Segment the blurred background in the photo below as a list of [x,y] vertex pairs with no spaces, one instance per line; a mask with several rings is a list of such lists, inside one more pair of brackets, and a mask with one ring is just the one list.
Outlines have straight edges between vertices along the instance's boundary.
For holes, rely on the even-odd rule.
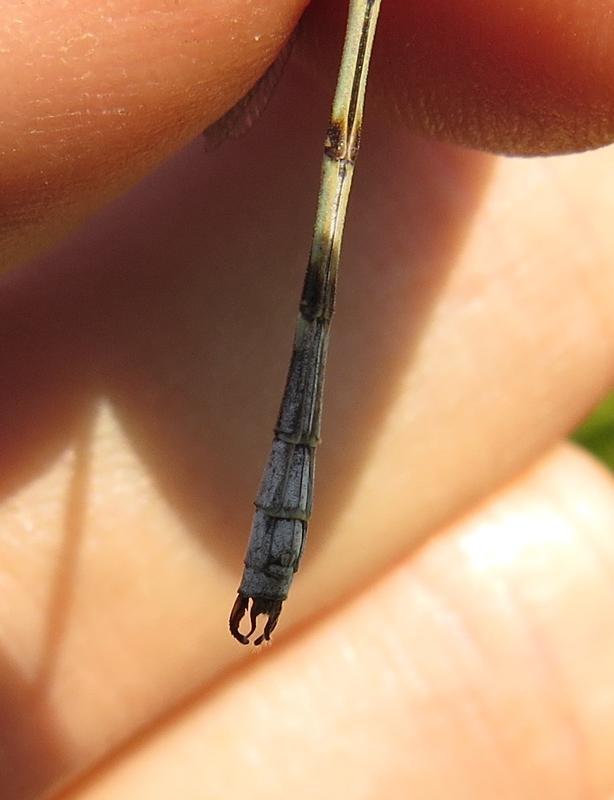
[[608,465],[610,469],[614,472],[614,390],[605,400],[585,421],[573,434],[572,439],[586,448]]

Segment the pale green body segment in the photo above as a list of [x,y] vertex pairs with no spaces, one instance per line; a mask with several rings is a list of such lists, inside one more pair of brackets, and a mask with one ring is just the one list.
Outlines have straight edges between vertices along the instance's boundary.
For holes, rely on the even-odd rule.
[[[324,379],[331,319],[334,311],[337,276],[343,231],[355,160],[359,147],[368,68],[381,0],[350,0],[347,28],[341,64],[324,151],[321,181],[312,245],[298,315],[292,356],[270,454],[255,504],[256,508],[246,555],[244,573],[230,618],[230,631],[240,642],[247,644],[255,629],[258,614],[268,616],[263,632],[255,641],[255,645],[268,640],[276,624],[303,551],[312,504],[316,448],[319,442]],[[250,605],[251,630],[244,636],[238,626]]]

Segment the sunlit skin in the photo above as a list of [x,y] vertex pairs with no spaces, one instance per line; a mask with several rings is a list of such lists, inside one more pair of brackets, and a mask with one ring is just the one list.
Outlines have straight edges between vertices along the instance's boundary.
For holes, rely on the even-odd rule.
[[[614,138],[614,22],[607,2],[434,2],[424,5],[384,0],[370,83],[365,133],[350,207],[326,392],[326,408],[309,549],[270,648],[260,658],[230,639],[227,628],[252,509],[283,379],[315,205],[321,149],[343,30],[345,3],[314,2],[279,90],[254,130],[210,154],[197,134],[236,102],[273,60],[304,8],[302,2],[75,2],[11,6],[0,36],[3,108],[0,246],[7,274],[0,288],[2,359],[0,558],[0,770],[3,800],[49,797],[74,800],[318,796],[407,798],[607,798],[614,787],[614,615],[612,600],[614,493],[610,474],[562,440],[612,386],[614,374],[614,151],[604,146]],[[569,153],[549,159],[505,159],[479,149]]]

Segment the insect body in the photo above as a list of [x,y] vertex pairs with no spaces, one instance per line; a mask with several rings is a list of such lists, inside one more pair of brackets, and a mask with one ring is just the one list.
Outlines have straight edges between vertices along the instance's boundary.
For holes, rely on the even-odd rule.
[[[242,579],[229,621],[230,631],[239,642],[247,644],[255,630],[259,614],[268,616],[263,631],[253,642],[257,645],[269,639],[276,625],[303,552],[312,505],[316,447],[319,443],[323,389],[331,320],[334,312],[337,277],[344,223],[355,162],[359,145],[368,68],[381,0],[351,0],[341,66],[325,145],[317,212],[311,250],[300,303],[292,356],[270,454],[258,494]],[[240,622],[248,611],[251,625],[247,635],[240,632]]]

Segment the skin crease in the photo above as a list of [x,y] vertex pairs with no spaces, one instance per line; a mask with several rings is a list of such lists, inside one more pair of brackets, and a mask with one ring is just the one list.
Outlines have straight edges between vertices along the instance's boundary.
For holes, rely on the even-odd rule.
[[[0,50],[7,109],[0,132],[3,169],[1,263],[16,267],[1,285],[3,403],[0,452],[0,770],[3,799],[61,796],[58,786],[99,766],[69,797],[153,797],[181,773],[185,796],[218,797],[230,775],[232,793],[314,790],[300,769],[353,797],[607,797],[612,790],[612,716],[611,479],[586,458],[555,446],[611,385],[614,369],[612,150],[548,159],[505,160],[415,136],[416,130],[496,151],[582,150],[612,140],[612,25],[605,3],[535,3],[519,12],[502,3],[429,4],[385,3],[348,226],[326,401],[324,441],[309,549],[271,650],[257,660],[231,640],[226,629],[255,491],[278,399],[312,219],[321,146],[346,5],[314,4],[285,76],[267,112],[247,135],[210,154],[198,139],[93,218],[91,212],[151,171],[235,102],[271,62],[302,11],[302,3],[161,3],[21,4],[4,30]],[[383,733],[377,754],[364,734],[372,724]],[[347,777],[364,770],[367,789]],[[139,749],[118,749],[140,734]]]

